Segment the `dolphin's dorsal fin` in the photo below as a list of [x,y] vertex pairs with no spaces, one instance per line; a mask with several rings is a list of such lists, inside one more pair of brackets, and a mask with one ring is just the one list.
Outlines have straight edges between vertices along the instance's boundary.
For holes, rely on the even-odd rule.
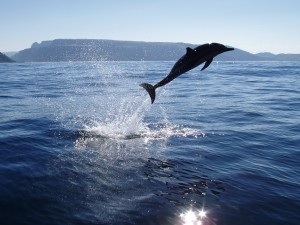
[[196,51],[193,49],[189,47],[187,47],[186,50],[187,51],[186,54],[187,55],[195,54]]
[[205,69],[210,65],[213,60],[213,58],[212,58],[208,60],[207,60],[204,66],[201,70],[201,71]]

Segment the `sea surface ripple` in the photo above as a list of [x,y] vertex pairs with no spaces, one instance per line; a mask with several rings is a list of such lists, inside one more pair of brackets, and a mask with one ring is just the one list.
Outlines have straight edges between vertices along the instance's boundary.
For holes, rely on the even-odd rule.
[[204,71],[195,69],[179,77],[158,91],[156,102],[151,106],[149,95],[138,85],[144,82],[155,83],[164,78],[173,66],[173,62],[62,62],[58,63],[24,63],[0,64],[0,218],[1,224],[185,224],[225,224],[232,225],[275,224],[294,225],[299,224],[300,198],[300,124],[300,62],[214,62]]

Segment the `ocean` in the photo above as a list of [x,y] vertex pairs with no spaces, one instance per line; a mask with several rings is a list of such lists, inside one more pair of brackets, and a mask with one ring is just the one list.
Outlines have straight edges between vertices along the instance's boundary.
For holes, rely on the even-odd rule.
[[186,225],[255,225],[295,225],[300,223],[300,62],[214,62],[205,70],[200,72],[201,66],[182,75],[158,90],[155,103],[151,105],[149,96],[139,84],[146,82],[154,84],[166,76],[175,62],[61,62],[57,63],[22,63],[0,64],[0,224],[40,224],[70,224],[121,225],[125,224]]

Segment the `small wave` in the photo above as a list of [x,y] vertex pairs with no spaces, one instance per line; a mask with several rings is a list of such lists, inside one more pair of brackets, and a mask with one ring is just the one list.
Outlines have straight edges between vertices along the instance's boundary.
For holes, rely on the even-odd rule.
[[183,159],[177,160],[164,160],[153,158],[148,158],[144,173],[147,179],[158,184],[161,189],[155,194],[159,196],[165,197],[168,201],[178,206],[194,205],[195,206],[201,207],[203,203],[203,197],[207,195],[212,195],[217,196],[221,194],[225,191],[225,187],[224,182],[220,180],[216,180],[208,176],[205,171],[199,171],[198,161],[184,160]]

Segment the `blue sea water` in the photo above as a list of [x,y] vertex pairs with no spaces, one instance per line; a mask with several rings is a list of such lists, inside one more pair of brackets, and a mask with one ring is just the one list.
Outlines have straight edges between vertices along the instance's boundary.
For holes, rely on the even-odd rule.
[[173,66],[173,62],[68,62],[64,63],[26,63],[0,64],[0,224],[176,224],[226,224],[231,225],[300,224],[300,198],[300,62],[214,62],[204,72],[197,68],[179,77],[158,91],[155,103],[151,106],[149,96],[138,84],[148,82],[153,84],[163,79]]

